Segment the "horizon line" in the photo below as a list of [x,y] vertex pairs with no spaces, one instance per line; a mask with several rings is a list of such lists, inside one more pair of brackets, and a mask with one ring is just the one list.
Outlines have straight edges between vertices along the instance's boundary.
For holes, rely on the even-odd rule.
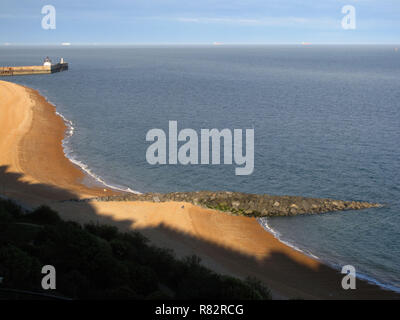
[[305,46],[328,45],[400,45],[400,40],[398,43],[392,42],[351,42],[353,43],[345,42],[318,42],[314,43],[310,42],[269,42],[260,43],[224,42],[154,42],[132,43],[94,43],[76,42],[78,43],[69,42],[66,46],[66,42],[46,43],[14,43],[6,42],[0,43],[0,47],[25,46],[57,46],[62,47],[87,46],[143,46],[147,45],[156,46],[213,46],[217,47],[220,46],[246,46],[269,45],[294,45]]

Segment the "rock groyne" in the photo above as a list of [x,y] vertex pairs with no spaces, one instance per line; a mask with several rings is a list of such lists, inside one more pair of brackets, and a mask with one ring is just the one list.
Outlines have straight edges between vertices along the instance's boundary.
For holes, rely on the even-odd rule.
[[115,196],[94,198],[85,200],[110,201],[142,201],[159,202],[178,201],[191,203],[198,206],[214,209],[238,215],[257,217],[268,216],[290,216],[302,214],[317,214],[336,211],[355,210],[378,207],[383,206],[375,203],[352,201],[347,201],[328,199],[314,198],[310,198],[298,196],[276,196],[264,194],[251,194],[223,191],[225,192],[199,191],[197,192],[177,192],[164,194],[159,193],[134,194]]

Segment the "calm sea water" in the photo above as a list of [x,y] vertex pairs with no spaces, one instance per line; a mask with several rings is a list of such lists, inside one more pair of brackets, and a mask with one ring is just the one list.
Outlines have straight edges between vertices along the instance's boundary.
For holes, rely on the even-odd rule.
[[[150,191],[229,190],[255,193],[284,194],[379,202],[387,205],[383,208],[360,211],[288,218],[271,218],[262,222],[274,230],[281,239],[335,266],[353,264],[360,273],[400,290],[400,52],[395,52],[394,46],[317,46],[303,47],[297,46],[205,47],[81,47],[50,48],[4,47],[0,48],[0,65],[24,65],[41,63],[43,56],[64,57],[70,64],[70,71],[52,75],[15,77],[4,79],[36,88],[57,106],[58,111],[73,123],[74,135],[65,143],[68,156],[88,166],[91,172],[113,185],[142,192]],[[255,128],[255,170],[251,176],[235,176],[234,166],[150,166],[145,159],[147,131],[153,128],[168,129],[168,120],[177,120],[179,129],[222,128]]]

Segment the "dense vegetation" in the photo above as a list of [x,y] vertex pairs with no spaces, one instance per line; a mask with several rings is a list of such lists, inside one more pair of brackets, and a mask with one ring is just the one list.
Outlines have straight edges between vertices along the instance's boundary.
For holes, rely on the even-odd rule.
[[[215,299],[270,299],[269,291],[255,279],[242,280],[217,274],[201,265],[198,257],[194,256],[181,260],[176,259],[171,251],[149,245],[148,240],[138,233],[121,233],[114,227],[103,225],[88,225],[82,226],[73,222],[66,222],[60,219],[57,213],[46,207],[41,207],[28,214],[11,201],[0,200],[0,298],[27,298],[26,294],[12,292],[12,290],[20,290],[76,299],[194,299],[198,298]],[[42,273],[40,269],[45,265],[53,265],[56,269],[57,289],[46,291],[41,288]]]

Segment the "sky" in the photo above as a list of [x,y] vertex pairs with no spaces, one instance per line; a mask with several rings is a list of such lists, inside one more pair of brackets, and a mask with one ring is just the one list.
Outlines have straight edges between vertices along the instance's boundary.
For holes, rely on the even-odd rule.
[[[0,45],[25,44],[59,44],[67,42],[73,44],[210,44],[214,43],[233,44],[295,44],[303,42],[317,44],[400,44],[400,0],[209,0],[44,0],[0,0]],[[56,10],[56,28],[47,30],[42,28],[42,19],[46,16],[41,12],[44,5],[52,5]],[[347,5],[354,6],[356,21],[355,29],[343,29],[341,21],[346,14],[342,13],[342,8]]]

